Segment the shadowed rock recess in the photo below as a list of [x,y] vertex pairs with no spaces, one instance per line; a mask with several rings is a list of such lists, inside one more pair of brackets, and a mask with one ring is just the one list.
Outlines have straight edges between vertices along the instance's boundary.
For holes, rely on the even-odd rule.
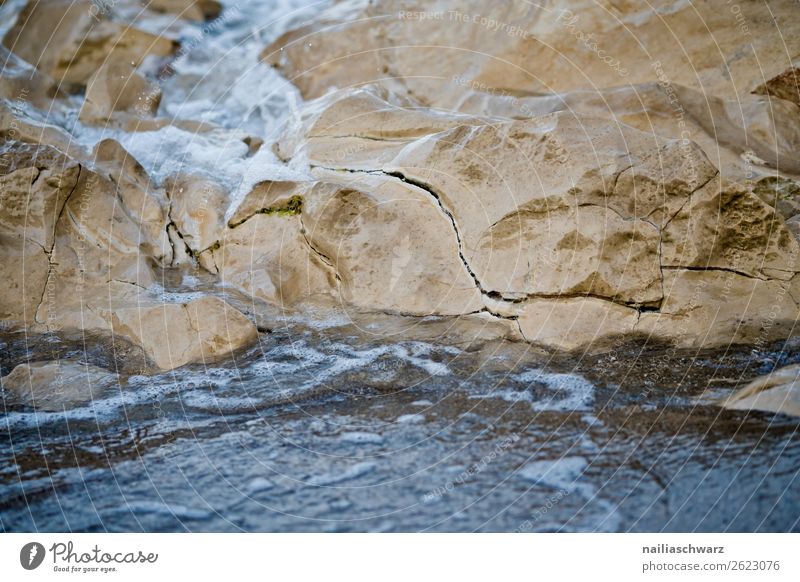
[[[602,351],[626,341],[693,349],[766,344],[795,336],[800,296],[800,95],[797,72],[800,28],[796,2],[742,3],[740,16],[711,2],[614,3],[577,0],[542,4],[520,2],[353,0],[336,1],[262,48],[261,61],[283,76],[284,89],[299,94],[276,131],[263,135],[181,110],[163,95],[188,94],[201,77],[177,64],[190,52],[174,23],[223,20],[228,9],[213,1],[115,2],[98,15],[98,4],[68,0],[30,1],[4,29],[0,84],[0,255],[0,316],[5,331],[68,337],[103,336],[140,350],[146,372],[226,357],[258,341],[259,332],[290,316],[356,317],[364,313],[476,323],[480,339],[504,339],[558,351]],[[192,142],[221,144],[235,171],[222,170],[216,153],[186,165],[169,146],[141,147],[152,132]],[[169,281],[201,280],[190,293],[170,293]],[[140,29],[135,15],[142,10],[152,18]]]

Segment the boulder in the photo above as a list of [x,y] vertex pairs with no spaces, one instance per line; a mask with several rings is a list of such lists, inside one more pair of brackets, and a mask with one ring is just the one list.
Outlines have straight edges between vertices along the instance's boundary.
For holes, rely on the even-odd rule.
[[222,4],[216,0],[142,0],[147,8],[156,12],[171,14],[183,19],[195,21],[200,21],[212,19],[218,17],[222,10]]
[[12,395],[12,401],[44,411],[58,411],[88,404],[101,397],[104,392],[119,382],[118,375],[85,363],[59,360],[51,362],[37,362],[21,364],[17,366],[6,376],[0,380],[3,389]]
[[261,300],[287,309],[316,297],[334,295],[337,283],[330,259],[313,247],[306,235],[301,215],[302,203],[292,205],[272,205],[262,208],[232,228],[225,229],[217,246],[208,249],[206,259],[219,274],[221,283],[239,290],[252,300]]
[[323,180],[306,194],[302,212],[303,225],[310,244],[322,256],[326,257],[336,274],[341,299],[348,304],[362,308],[421,316],[430,315],[453,315],[473,313],[483,309],[480,290],[461,253],[460,242],[453,228],[452,218],[427,191],[391,176],[366,174],[344,174],[317,171],[316,176]]
[[722,404],[725,408],[735,410],[757,410],[783,414],[800,418],[800,365],[792,365],[778,369],[767,375],[755,380],[723,401]]
[[[602,118],[561,111],[524,120],[501,120],[407,108],[382,100],[380,92],[361,89],[315,101],[276,149],[290,163],[308,163],[312,175],[322,183],[338,183],[339,190],[318,184],[304,195],[303,218],[309,241],[328,258],[339,278],[344,302],[396,312],[462,314],[484,309],[501,318],[515,319],[524,338],[559,350],[603,346],[617,336],[645,337],[686,347],[711,347],[736,343],[766,342],[790,336],[796,318],[800,246],[776,208],[765,201],[764,188],[744,187],[723,178],[699,146],[683,139],[668,139]],[[392,286],[391,266],[405,247],[422,286]],[[424,233],[426,251],[402,243],[406,229],[393,230],[399,224],[413,224],[413,232]],[[424,208],[436,209],[440,223],[428,230],[423,227],[432,217]],[[436,281],[452,281],[449,292],[435,286]],[[390,110],[392,123],[377,123]],[[771,313],[769,326],[762,311]]]
[[169,213],[170,221],[179,237],[179,242],[173,237],[173,244],[185,246],[191,256],[196,257],[207,270],[216,273],[216,268],[207,260],[222,237],[225,226],[224,214],[227,207],[228,192],[219,184],[206,178],[190,175],[176,175],[167,179],[165,184],[170,206]]
[[19,14],[16,22],[3,39],[3,45],[42,72],[50,76],[63,88],[70,90],[80,90],[103,65],[111,63],[125,63],[137,68],[148,55],[163,57],[173,54],[178,44],[172,40],[154,35],[131,26],[98,17],[96,4],[88,0],[31,0]]
[[[743,182],[778,168],[782,173],[800,174],[796,154],[800,132],[800,110],[793,100],[797,92],[791,57],[800,50],[792,0],[782,0],[770,5],[770,19],[756,4],[736,4],[719,11],[712,3],[677,2],[664,7],[624,3],[610,8],[589,0],[567,0],[550,7],[532,3],[488,3],[471,0],[425,2],[351,0],[336,3],[310,23],[288,32],[264,49],[261,57],[291,80],[307,99],[372,85],[419,108],[526,119],[562,110],[584,115],[609,116],[651,134],[697,142],[726,178]],[[674,50],[675,31],[679,29],[681,50]],[[388,107],[384,116],[395,118]]]
[[226,302],[216,297],[207,296],[185,302],[141,301],[122,306],[111,305],[109,310],[102,309],[100,313],[113,334],[141,347],[146,357],[160,370],[170,370],[191,363],[211,363],[227,356],[239,349],[248,346],[257,340],[258,333],[255,325],[245,316]]
[[172,247],[166,231],[169,220],[169,202],[165,190],[155,185],[139,162],[115,140],[105,139],[97,144],[92,153],[92,159],[95,171],[112,182],[128,217],[137,225],[141,232],[140,240],[144,253],[162,265],[169,265],[172,261]]
[[[730,97],[748,92],[792,66],[791,58],[800,48],[795,4],[790,0],[771,2],[769,11],[755,3],[740,3],[735,6],[684,1],[652,6],[629,1],[608,6],[593,0],[567,0],[551,6],[528,2],[488,3],[477,0],[410,2],[403,0],[349,0],[335,3],[312,22],[287,32],[263,50],[262,57],[295,83],[307,99],[321,96],[331,88],[340,89],[378,82],[399,95],[412,96],[425,106],[458,110],[466,89],[510,97],[562,92],[590,87],[596,89],[650,82],[662,70],[672,83],[702,90],[704,94]],[[676,50],[676,31],[680,31],[680,50]]]
[[800,69],[793,67],[772,78],[765,83],[755,88],[752,93],[759,95],[766,95],[792,102],[796,105],[800,106]]
[[92,125],[106,125],[115,116],[120,119],[119,113],[128,114],[140,118],[152,117],[156,114],[161,96],[161,89],[137,73],[130,63],[113,60],[103,64],[88,81],[83,105],[78,118],[84,123]]
[[8,50],[4,46],[0,46],[0,60],[4,63],[0,73],[0,98],[12,101],[31,103],[40,109],[48,109],[52,99],[64,96],[63,92],[59,89],[54,80]]
[[0,291],[0,318],[11,327],[32,325],[35,321],[35,315],[43,297],[46,282],[50,272],[50,262],[56,240],[56,225],[63,212],[66,203],[77,187],[81,166],[69,157],[48,146],[35,146],[13,141],[3,146],[1,150],[3,163],[0,168],[0,253],[2,257],[0,272],[5,283]]

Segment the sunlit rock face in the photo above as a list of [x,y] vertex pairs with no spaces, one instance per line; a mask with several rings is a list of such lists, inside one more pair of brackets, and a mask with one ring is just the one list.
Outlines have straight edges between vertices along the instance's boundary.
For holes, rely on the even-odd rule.
[[800,366],[793,365],[778,369],[767,375],[756,379],[723,401],[725,408],[736,410],[757,410],[778,413],[800,417],[800,384],[797,379],[800,374]]
[[[800,247],[778,211],[752,190],[724,178],[698,145],[640,131],[602,118],[562,111],[526,120],[503,120],[446,114],[399,108],[364,88],[335,94],[314,103],[307,119],[279,142],[278,151],[287,159],[303,159],[320,181],[334,177],[354,185],[373,182],[373,192],[385,191],[387,182],[399,190],[393,200],[412,200],[412,192],[432,205],[448,228],[455,248],[448,256],[458,257],[485,310],[500,317],[515,319],[525,340],[558,348],[572,349],[610,342],[615,336],[639,334],[687,347],[708,347],[787,335],[797,317],[796,290]],[[350,231],[360,232],[366,223],[382,221],[380,214],[357,211],[349,224]],[[475,305],[454,294],[448,304],[452,312],[471,313]],[[774,325],[764,332],[761,313],[778,298]],[[361,246],[363,262],[369,264],[380,243]],[[395,242],[383,253],[381,263],[390,263],[399,245]],[[390,222],[422,220],[407,210]],[[325,194],[326,204],[340,205],[341,194]],[[338,263],[341,243],[329,250],[332,265]],[[375,122],[391,112],[391,126]],[[346,221],[347,212],[337,212],[340,221]],[[429,269],[432,276],[444,267]],[[359,209],[363,202],[349,204]]]
[[[211,97],[202,115],[191,94],[207,81],[184,57],[198,46],[179,47],[176,23],[223,22],[227,14],[217,2],[153,2],[130,27],[123,21],[137,3],[120,2],[101,15],[92,2],[28,2],[2,38],[9,64],[0,78],[0,135],[4,138],[0,171],[2,274],[9,283],[0,293],[0,310],[5,328],[41,332],[110,334],[138,347],[149,364],[161,369],[222,357],[257,341],[256,325],[278,314],[302,315],[323,307],[331,313],[460,318],[493,322],[503,337],[559,350],[604,349],[621,339],[696,348],[768,342],[791,336],[798,313],[800,206],[800,102],[795,64],[787,57],[800,49],[792,2],[775,2],[770,20],[748,3],[737,14],[706,3],[672,2],[645,8],[636,3],[562,2],[557,7],[451,0],[416,5],[392,0],[338,2],[262,47],[251,65],[261,76],[280,71],[292,105],[259,135],[207,121],[218,107]],[[251,97],[264,116],[275,95]],[[175,280],[187,280],[177,298],[164,291]],[[181,111],[176,94],[191,104]],[[173,119],[164,110],[185,112]]]

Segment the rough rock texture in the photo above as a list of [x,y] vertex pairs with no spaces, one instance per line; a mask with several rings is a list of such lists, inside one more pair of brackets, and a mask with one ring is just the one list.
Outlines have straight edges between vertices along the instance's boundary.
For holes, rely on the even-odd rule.
[[798,55],[796,7],[792,1],[773,2],[767,12],[759,3],[740,3],[733,12],[728,5],[682,0],[644,5],[637,2],[604,3],[593,0],[572,0],[551,4],[520,2],[488,3],[478,0],[411,2],[403,0],[348,0],[337,2],[308,26],[288,32],[263,51],[263,58],[280,68],[309,97],[321,96],[329,87],[344,88],[380,80],[397,93],[412,95],[429,105],[452,108],[464,97],[463,86],[518,96],[650,82],[656,68],[667,72],[673,83],[698,88],[707,93],[746,93],[791,66],[791,55]]
[[142,0],[142,3],[151,10],[175,15],[180,18],[198,21],[216,18],[220,13],[222,9],[222,5],[215,0]]
[[212,362],[256,341],[258,332],[254,324],[240,312],[219,298],[208,296],[185,303],[139,302],[101,313],[103,317],[110,326],[114,333],[135,344],[141,346],[147,357],[160,369],[168,370],[193,362]]
[[208,261],[219,274],[222,283],[240,290],[251,299],[258,299],[284,307],[289,308],[300,302],[317,296],[330,294],[335,287],[336,282],[325,257],[314,250],[307,239],[299,214],[292,211],[259,212],[238,226],[223,233],[217,248],[210,248]]
[[[423,195],[450,228],[457,254],[486,310],[500,317],[517,319],[520,333],[529,341],[565,349],[608,343],[616,336],[633,335],[695,348],[773,340],[790,335],[796,317],[800,264],[800,246],[773,204],[779,196],[765,183],[750,189],[722,178],[703,150],[691,142],[665,138],[604,119],[561,111],[526,120],[502,120],[410,110],[380,99],[380,91],[355,90],[320,99],[276,147],[282,158],[307,161],[318,180],[371,184],[370,193],[386,183]],[[355,204],[360,230],[372,228],[383,234],[351,250],[374,273],[376,266],[390,264],[400,244],[389,234],[391,226],[407,220],[420,225],[422,220],[406,208],[397,218],[365,213]],[[392,276],[382,272],[374,281],[361,274],[367,289],[380,290],[381,301],[363,290],[344,297],[349,303],[365,297],[385,309],[402,310],[399,290],[379,286]],[[429,281],[412,296],[424,296],[424,289],[443,300],[432,313],[469,313],[475,303],[437,290]],[[308,237],[330,257],[347,248],[326,232]],[[428,252],[425,260],[413,264],[430,275],[440,273],[448,262]],[[348,215],[328,192],[323,199],[341,221]],[[449,274],[450,289],[466,293],[464,282]],[[376,124],[376,119],[391,112],[392,124]],[[427,248],[447,249],[439,241]]]
[[791,68],[773,78],[756,88],[752,93],[760,95],[766,95],[789,101],[800,106],[800,69],[796,68]]
[[800,366],[792,365],[774,371],[770,374],[755,380],[726,399],[723,403],[725,408],[736,410],[758,410],[783,414],[800,417]]
[[0,384],[4,390],[12,394],[12,401],[45,411],[58,411],[89,403],[100,397],[104,391],[118,382],[118,376],[105,370],[79,362],[63,361],[23,363],[17,366],[6,376],[0,379]]
[[137,67],[147,55],[168,56],[178,47],[173,41],[139,30],[134,27],[96,17],[92,10],[93,3],[87,0],[31,0],[19,15],[16,23],[3,39],[3,45],[68,89],[84,86],[93,74],[104,64],[124,62]]
[[40,72],[34,67],[9,51],[4,47],[0,45],[0,59],[3,63],[2,71],[0,75],[0,98],[12,101],[28,101],[41,108],[49,105],[55,97],[64,96],[52,78]]
[[80,165],[53,148],[28,145],[17,142],[2,147],[2,156],[5,163],[0,169],[0,245],[2,277],[5,283],[0,290],[0,312],[4,321],[23,326],[33,324],[37,310],[41,302],[49,272],[56,235],[56,225],[67,201],[75,190],[80,174]]
[[[684,0],[643,5],[633,2],[607,4],[589,0],[569,0],[550,5],[524,2],[492,3],[470,0],[423,2],[350,0],[336,3],[312,23],[287,33],[263,50],[262,58],[280,70],[309,98],[319,97],[332,89],[344,90],[373,83],[422,107],[523,119],[561,110],[613,118],[644,131],[697,142],[728,178],[762,173],[760,166],[740,159],[745,154],[784,172],[799,173],[796,154],[800,127],[800,109],[784,96],[792,89],[788,71],[800,49],[795,4],[789,0],[770,3],[769,12],[756,3],[719,4]],[[753,94],[782,96],[778,101]]]
[[170,207],[169,213],[170,223],[173,227],[172,244],[187,247],[189,256],[205,257],[219,241],[220,232],[224,226],[224,213],[227,200],[227,193],[220,185],[210,180],[196,176],[176,175],[168,179],[166,186]]
[[254,325],[242,314],[219,299],[208,297],[184,303],[166,303],[144,290],[156,284],[155,266],[173,261],[166,230],[168,214],[164,194],[152,186],[141,166],[116,142],[108,140],[96,146],[94,170],[52,148],[16,143],[1,150],[6,162],[0,175],[2,210],[0,214],[4,279],[9,282],[0,295],[0,308],[6,326],[74,335],[89,333],[112,334],[140,347],[147,359],[158,368],[168,369],[192,362],[212,360],[254,341],[257,333]]
[[149,117],[156,114],[161,96],[161,90],[136,72],[134,67],[127,63],[112,61],[103,65],[88,81],[84,103],[79,115],[80,120],[89,124],[106,124],[114,114],[127,113],[140,117]]

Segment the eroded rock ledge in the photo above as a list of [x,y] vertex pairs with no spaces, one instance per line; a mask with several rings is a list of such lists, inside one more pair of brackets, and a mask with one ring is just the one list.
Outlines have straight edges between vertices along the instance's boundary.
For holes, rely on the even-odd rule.
[[[418,10],[482,14],[526,32],[510,36],[474,21],[461,28],[437,19],[413,20],[408,3],[339,1],[312,25],[290,32],[264,50],[263,58],[284,73],[307,98],[275,144],[247,141],[253,151],[268,147],[303,180],[262,181],[240,200],[215,178],[177,172],[158,184],[117,141],[103,140],[89,153],[74,147],[65,132],[34,123],[5,104],[1,110],[0,233],[3,278],[10,283],[0,291],[0,318],[7,329],[36,333],[111,334],[137,346],[154,369],[167,369],[226,356],[258,340],[256,325],[269,327],[277,316],[323,310],[331,314],[382,313],[414,318],[441,317],[487,326],[487,334],[560,350],[604,349],[622,339],[696,348],[773,342],[795,334],[800,296],[800,187],[797,182],[800,141],[800,94],[793,93],[795,70],[757,18],[758,50],[773,57],[762,80],[755,75],[749,55],[733,62],[708,56],[704,33],[690,29],[687,55],[659,49],[658,64],[638,52],[620,27],[634,20],[654,51],[665,46],[664,26],[684,27],[697,17],[686,2],[673,5],[664,21],[630,7],[611,20],[592,3],[570,2],[564,7],[579,18],[461,0],[421,5]],[[31,2],[2,43],[19,57],[0,85],[6,99],[23,84],[39,108],[70,93],[83,93],[82,123],[142,131],[173,123],[200,132],[215,130],[200,122],[158,119],[159,90],[137,70],[145,57],[168,59],[177,43],[113,22],[87,18],[89,3]],[[593,61],[564,30],[586,20],[632,49],[626,76]],[[217,2],[157,2],[150,8],[199,21],[220,14]],[[201,292],[178,295],[163,292],[166,278],[201,271],[213,282]],[[724,20],[712,10],[706,18],[724,55],[742,48]],[[698,64],[698,77],[687,76],[685,59]],[[775,5],[776,19],[787,16],[788,3]]]

